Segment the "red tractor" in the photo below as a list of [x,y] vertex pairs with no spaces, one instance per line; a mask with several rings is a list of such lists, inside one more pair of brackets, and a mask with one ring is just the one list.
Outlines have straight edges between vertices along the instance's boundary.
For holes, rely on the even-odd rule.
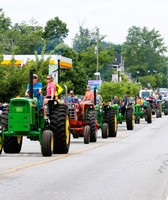
[[87,144],[90,142],[96,142],[97,140],[97,134],[98,124],[96,118],[96,112],[94,106],[94,104],[89,102],[84,102],[83,104],[75,103],[68,103],[69,112],[70,120],[70,129],[69,129],[72,134],[74,138],[83,137],[84,137],[84,143]]

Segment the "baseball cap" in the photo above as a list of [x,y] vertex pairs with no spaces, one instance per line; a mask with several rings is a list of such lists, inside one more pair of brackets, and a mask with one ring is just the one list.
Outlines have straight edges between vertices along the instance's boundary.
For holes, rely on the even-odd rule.
[[70,92],[70,94],[74,93],[72,89]]
[[38,78],[37,74],[33,74],[33,78],[34,77]]

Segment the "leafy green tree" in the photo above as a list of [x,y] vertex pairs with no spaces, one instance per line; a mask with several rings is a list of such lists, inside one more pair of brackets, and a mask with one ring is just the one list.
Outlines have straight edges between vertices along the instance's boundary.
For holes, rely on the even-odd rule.
[[140,89],[140,85],[133,83],[131,83],[127,81],[122,81],[115,83],[111,81],[112,82],[103,82],[100,88],[100,93],[102,97],[104,102],[108,102],[112,100],[114,96],[118,96],[120,98],[118,99],[123,99],[124,95],[126,94],[131,97],[138,94]]
[[0,66],[0,101],[3,102],[9,102],[10,99],[17,96],[21,94],[20,92],[25,82],[24,70],[21,67],[9,65],[10,66]]
[[125,63],[125,68],[131,72],[132,72],[130,67],[135,66],[145,66],[146,70],[150,70],[152,72],[153,70],[157,70],[158,72],[162,72],[165,70],[166,64],[166,59],[164,55],[164,53],[168,50],[165,46],[164,41],[159,32],[154,29],[153,29],[149,31],[146,27],[142,28],[134,26],[130,28],[129,28],[127,37],[125,42],[122,47],[122,53],[124,57]]
[[66,23],[62,22],[58,17],[54,17],[56,18],[50,20],[47,22],[45,27],[44,28],[43,37],[45,41],[46,39],[47,44],[46,51],[49,52],[55,48],[59,43],[63,42],[63,40],[67,37],[69,30],[68,31]]
[[12,25],[11,20],[9,17],[6,17],[4,11],[3,13],[3,9],[0,8],[0,33],[4,33],[5,31],[10,29],[11,25]]
[[149,82],[150,83],[150,87],[153,88],[157,87],[156,81],[156,77],[152,75],[148,75],[148,76],[139,77],[138,79],[138,83],[139,81],[141,83],[143,87],[148,87]]
[[6,50],[8,46],[5,41],[7,37],[6,32],[10,31],[10,30],[12,26],[11,19],[8,17],[6,17],[3,11],[3,9],[0,9],[0,53],[2,54],[6,53]]
[[33,20],[31,20],[29,25],[23,22],[20,24],[18,24],[16,23],[13,28],[13,32],[18,35],[18,37],[16,41],[15,52],[15,54],[22,54],[22,55],[26,54],[31,55],[31,54],[35,54],[35,51],[38,51],[40,54],[42,50],[43,42],[42,37],[43,29],[42,27],[38,25],[37,21]]

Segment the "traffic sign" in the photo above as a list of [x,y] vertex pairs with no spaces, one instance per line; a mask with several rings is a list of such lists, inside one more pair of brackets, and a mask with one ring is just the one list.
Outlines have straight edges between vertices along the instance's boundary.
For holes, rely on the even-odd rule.
[[57,95],[61,94],[62,93],[64,89],[57,83],[56,84],[56,91]]

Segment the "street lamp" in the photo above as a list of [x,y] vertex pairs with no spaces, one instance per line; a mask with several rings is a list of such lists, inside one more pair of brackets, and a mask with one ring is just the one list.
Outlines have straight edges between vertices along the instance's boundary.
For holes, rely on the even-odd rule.
[[94,75],[96,75],[96,80],[98,80],[98,82],[99,88],[102,82],[100,72],[95,72]]
[[94,75],[95,75],[100,78],[98,79],[101,80],[101,77],[100,72],[95,72]]

